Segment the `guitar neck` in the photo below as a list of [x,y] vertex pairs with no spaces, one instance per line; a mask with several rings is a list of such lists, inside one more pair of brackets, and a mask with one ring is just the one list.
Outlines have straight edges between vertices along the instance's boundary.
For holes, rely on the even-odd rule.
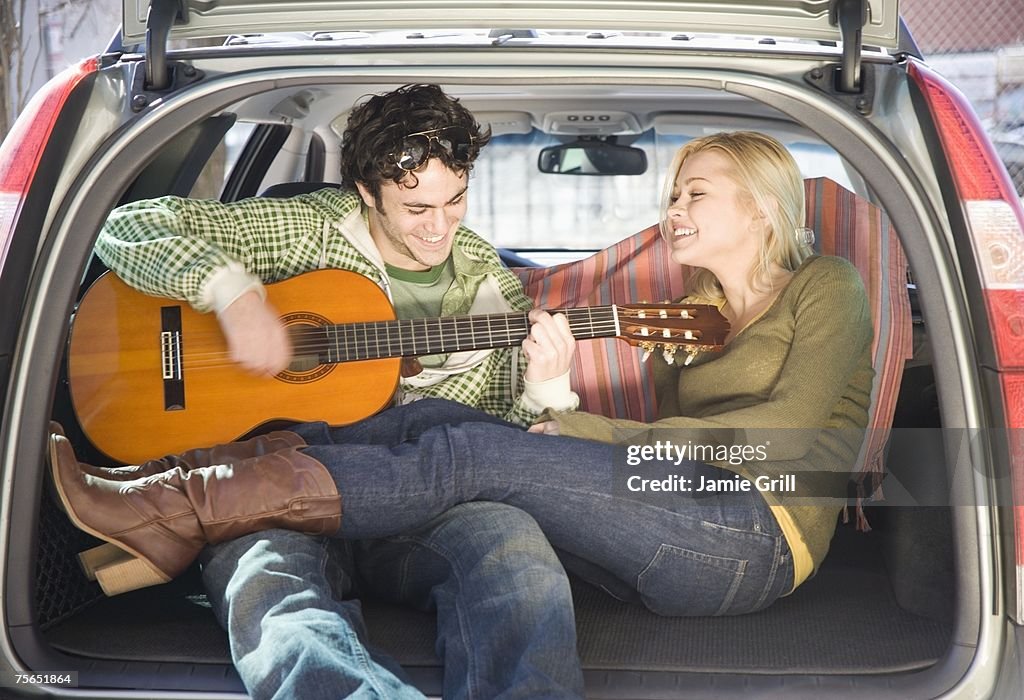
[[[306,355],[316,354],[323,364],[398,357],[418,357],[428,355],[514,346],[519,344],[528,336],[530,325],[527,312],[412,319],[332,325],[300,329],[293,338],[296,353]],[[614,305],[578,308],[558,311],[567,316],[572,334],[577,340],[616,336],[618,332],[617,310]]]

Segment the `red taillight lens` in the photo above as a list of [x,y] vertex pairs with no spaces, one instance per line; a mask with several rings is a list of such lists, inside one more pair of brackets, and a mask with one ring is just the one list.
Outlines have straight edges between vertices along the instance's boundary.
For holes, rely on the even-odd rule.
[[1015,620],[1024,623],[1024,208],[1005,169],[965,97],[941,77],[917,63],[910,63],[910,75],[925,96],[938,130],[970,231],[970,237],[979,265],[1003,397],[1013,486],[1017,581]]
[[49,81],[32,99],[0,146],[0,269],[2,269],[24,198],[31,184],[57,118],[68,97],[81,80],[99,68],[99,58],[90,58],[70,67]]
[[[1018,607],[1024,594],[1020,587],[1024,582],[1024,530],[1024,479],[1018,469],[1024,462],[1024,429],[1018,424],[1011,424],[1009,447],[1014,468],[1012,480],[1016,533],[1016,552],[1018,572]],[[1008,411],[1018,416],[1024,415],[1024,373],[1003,374],[1001,384]]]
[[1006,171],[965,97],[941,77],[916,63],[911,63],[910,73],[926,97],[934,118],[971,231],[971,238],[981,270],[989,315],[991,320],[999,370],[1024,369],[1024,210]]
[[1001,173],[1003,169],[997,154],[987,137],[977,138],[984,133],[976,116],[963,94],[928,71],[915,64],[911,67],[911,73],[918,81],[925,93],[939,129],[940,136],[960,195],[962,200],[1010,200],[1016,198],[1013,186],[1008,177],[1003,177]]

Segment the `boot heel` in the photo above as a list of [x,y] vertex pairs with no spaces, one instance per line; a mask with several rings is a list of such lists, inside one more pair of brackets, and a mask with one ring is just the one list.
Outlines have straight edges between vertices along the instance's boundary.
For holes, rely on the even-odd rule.
[[121,556],[103,566],[96,568],[95,575],[105,595],[110,597],[134,590],[169,582],[171,578],[160,572],[143,559],[135,557],[119,549]]
[[82,569],[88,580],[92,581],[96,580],[96,571],[101,568],[131,555],[111,543],[106,543],[81,552],[77,555]]

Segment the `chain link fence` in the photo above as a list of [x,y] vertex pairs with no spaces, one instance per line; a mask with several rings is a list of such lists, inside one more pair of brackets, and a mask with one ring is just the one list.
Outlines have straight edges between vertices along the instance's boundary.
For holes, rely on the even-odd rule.
[[928,62],[956,85],[972,102],[1009,172],[1020,195],[1024,198],[1024,0],[986,0],[982,2],[965,2],[961,0],[901,0],[900,8],[909,30]]

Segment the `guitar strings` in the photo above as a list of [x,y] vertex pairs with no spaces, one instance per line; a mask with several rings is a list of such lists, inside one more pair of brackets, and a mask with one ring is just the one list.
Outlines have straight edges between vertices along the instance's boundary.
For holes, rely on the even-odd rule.
[[[328,335],[329,326],[304,326],[291,329],[292,350],[295,355],[330,354],[332,360],[357,361],[398,355],[391,352],[397,344],[400,348],[407,342],[414,350],[410,355],[428,354],[415,349],[419,345],[444,342],[440,352],[458,351],[462,345],[516,344],[527,337],[529,324],[526,312],[520,314],[499,314],[447,317],[440,319],[411,319],[361,322],[344,324],[336,327],[349,329],[341,333]],[[189,353],[186,343],[183,353],[183,364],[191,369],[222,366],[230,363],[230,353],[223,351],[200,353]],[[615,326],[613,318],[606,321],[598,319],[579,330],[614,335]],[[566,315],[570,317],[570,325],[600,314],[574,308]],[[360,353],[362,348],[373,348],[376,352]]]
[[[442,342],[455,348],[440,347],[439,352],[459,351],[462,344],[475,345],[477,340],[485,345],[496,342],[514,345],[527,337],[529,330],[528,315],[524,312],[424,319],[396,319],[350,323],[333,326],[303,326],[290,329],[293,353],[298,356],[329,354],[332,362],[376,359],[399,356],[391,351],[396,343],[402,348],[408,339],[414,351],[409,355],[421,355],[427,353],[416,349],[417,341],[426,344]],[[616,324],[611,306],[589,308],[552,309],[552,313],[564,313],[571,325],[585,323],[585,328],[573,328],[574,335],[592,334],[591,338],[615,336]],[[188,353],[187,344],[182,357],[183,365],[191,369],[218,367],[233,363],[227,350],[201,353]],[[659,306],[651,305],[642,318],[637,310],[618,307],[619,319],[635,319],[657,323]],[[378,353],[360,357],[358,350],[374,345]],[[328,338],[330,328],[347,329]],[[673,337],[674,342],[688,342],[687,339]],[[212,335],[205,333],[189,336],[193,338]],[[689,307],[694,316],[697,309]],[[481,337],[487,334],[487,344]]]

